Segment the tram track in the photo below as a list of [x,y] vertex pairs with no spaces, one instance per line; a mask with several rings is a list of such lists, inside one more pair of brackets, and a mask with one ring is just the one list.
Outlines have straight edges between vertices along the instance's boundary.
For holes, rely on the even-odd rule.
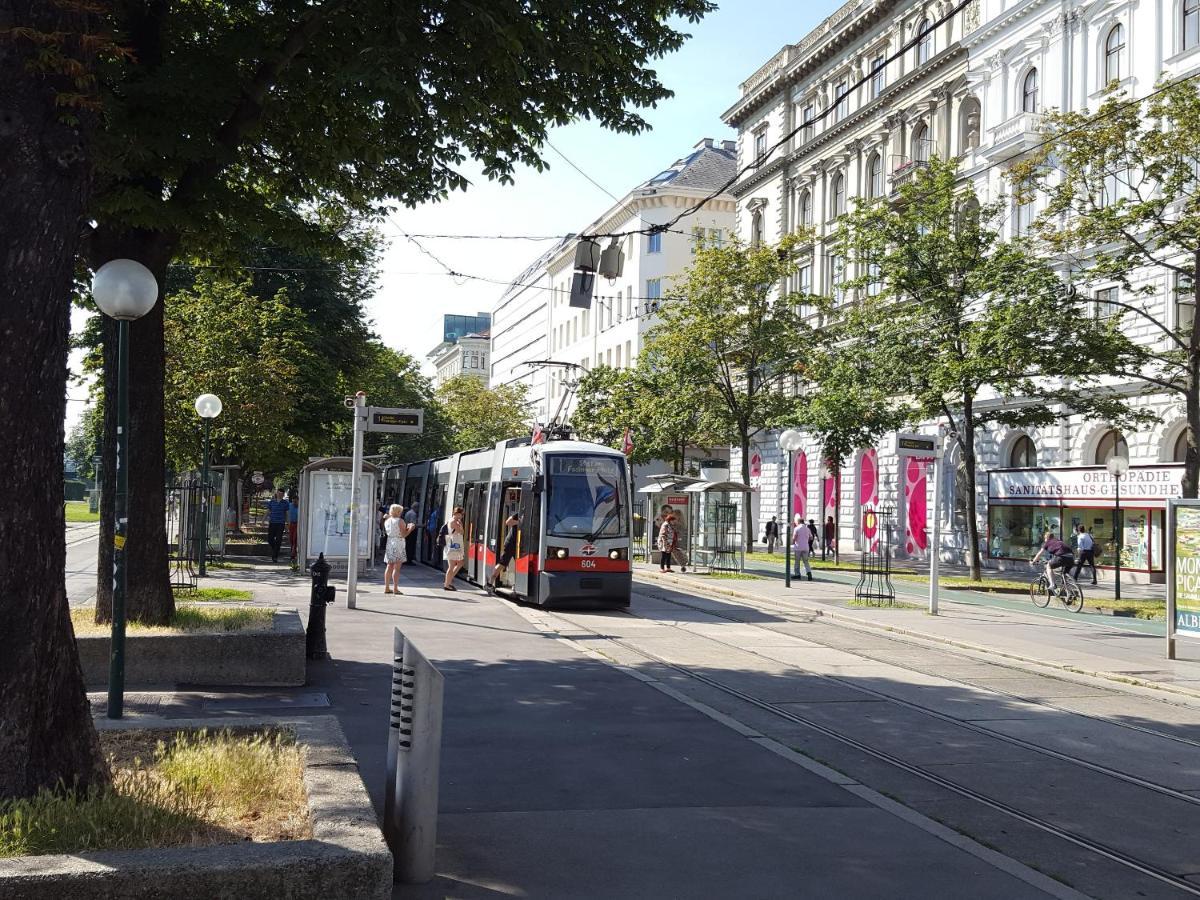
[[[798,712],[762,698],[683,663],[671,661],[646,648],[593,627],[586,619],[559,611],[540,610],[540,615],[586,632],[647,661],[666,668],[779,719],[804,728],[916,778],[1052,836],[1186,894],[1200,897],[1200,886],[1150,861],[1143,860],[1114,846],[1020,808],[1000,798],[961,783]],[[1099,776],[1115,779],[1139,789],[1192,805],[1200,804],[1199,798],[1156,783],[1031,742],[988,729],[835,676],[812,672],[813,676],[888,703],[925,714],[945,722],[1025,750],[1082,767]],[[655,599],[720,619],[752,627],[777,636],[796,637],[767,627],[693,605],[647,594]],[[690,637],[771,660],[770,656],[668,622],[658,624],[677,629]],[[837,647],[831,648],[889,665],[897,664]],[[656,621],[625,609],[622,614],[647,621]],[[1047,708],[1076,715],[1073,711],[1047,705]],[[1109,724],[1120,724],[1104,718],[1087,716]],[[901,665],[896,667],[920,673],[919,669]],[[977,690],[992,690],[960,682]],[[1152,735],[1171,737],[1149,730]]]

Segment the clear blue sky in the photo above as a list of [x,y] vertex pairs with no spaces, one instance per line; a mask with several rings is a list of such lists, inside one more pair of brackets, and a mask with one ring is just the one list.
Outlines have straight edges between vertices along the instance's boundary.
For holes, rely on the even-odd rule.
[[[552,144],[604,188],[619,197],[687,153],[700,138],[728,139],[736,136],[721,123],[720,114],[739,98],[738,85],[785,44],[796,42],[841,4],[830,0],[806,4],[776,0],[731,0],[690,29],[692,36],[678,52],[656,63],[661,79],[676,95],[644,113],[653,129],[638,136],[612,134],[587,121],[558,129],[549,137]],[[444,202],[397,212],[383,230],[392,243],[384,258],[379,293],[367,304],[384,341],[421,359],[441,340],[441,314],[489,311],[504,287],[476,281],[459,282],[438,273],[441,267],[398,233],[559,234],[577,231],[614,202],[547,147],[548,172],[519,171],[513,186],[481,182]],[[548,245],[530,241],[420,240],[424,247],[457,271],[507,281],[514,277]]]

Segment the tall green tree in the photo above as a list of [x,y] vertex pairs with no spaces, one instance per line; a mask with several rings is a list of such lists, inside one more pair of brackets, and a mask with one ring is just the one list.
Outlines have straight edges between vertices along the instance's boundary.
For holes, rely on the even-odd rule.
[[[414,206],[469,186],[463,164],[473,158],[488,179],[511,180],[518,164],[542,169],[541,151],[549,129],[586,116],[615,131],[637,133],[648,125],[638,111],[670,95],[650,64],[685,41],[676,24],[696,20],[713,7],[707,0],[657,0],[617,7],[591,0],[563,4],[529,0],[506,4],[433,2],[400,5],[384,0],[279,0],[273,2],[186,0],[121,0],[104,6],[104,27],[119,35],[129,51],[102,69],[100,82],[105,112],[96,150],[96,183],[87,216],[86,259],[93,268],[117,257],[144,262],[165,286],[168,265],[177,258],[243,261],[245,247],[277,246],[329,256],[346,254],[345,231],[356,217],[376,218],[391,201]],[[129,559],[131,609],[169,604],[164,526],[163,305],[132,325],[130,535],[137,535]],[[113,359],[108,354],[105,381],[113,382]]]
[[103,411],[94,403],[89,403],[80,418],[73,426],[66,439],[65,449],[66,457],[75,465],[77,473],[84,479],[94,478],[97,474],[93,458],[100,447]]
[[489,388],[479,379],[470,375],[460,374],[449,379],[437,388],[436,395],[445,423],[449,428],[449,445],[454,452],[493,446],[498,441],[530,433],[532,425],[528,409],[528,385],[517,383]]
[[[804,320],[796,297],[778,294],[781,285],[790,282],[797,268],[805,236],[791,233],[775,245],[748,246],[737,241],[698,250],[693,263],[671,287],[671,299],[663,305],[662,321],[649,332],[639,363],[652,372],[666,373],[671,383],[695,385],[698,390],[692,396],[706,404],[705,413],[741,450],[741,479],[748,484],[751,440],[760,432],[787,415],[793,403],[787,392],[801,350],[813,343],[814,333]],[[750,549],[754,539],[749,506],[744,504],[744,537]]]
[[981,206],[971,185],[959,183],[957,161],[933,160],[900,190],[896,200],[861,204],[839,224],[838,243],[854,274],[844,286],[859,293],[858,300],[836,312],[843,338],[857,346],[867,359],[867,372],[877,394],[900,397],[914,420],[943,420],[958,450],[971,490],[966,498],[970,572],[973,579],[981,578],[976,485],[979,436],[995,426],[1028,427],[1045,425],[1076,412],[1124,422],[1130,414],[1121,397],[1085,388],[1096,369],[1107,369],[1118,363],[1123,344],[1111,324],[1076,315],[1062,283],[1048,262],[1019,242],[1004,242],[999,235],[1008,211],[1007,197]]
[[99,125],[94,78],[99,54],[113,51],[93,3],[0,0],[0,154],[6,169],[0,181],[0,334],[0,419],[6,424],[3,445],[7,471],[4,503],[0,508],[0,579],[7,587],[0,594],[0,801],[63,785],[86,788],[106,782],[108,774],[93,726],[71,624],[64,577],[66,559],[62,467],[70,305],[74,270],[92,188],[94,136]]
[[[1027,191],[1049,197],[1035,225],[1048,250],[1074,264],[1074,278],[1086,287],[1076,297],[1079,315],[1088,315],[1091,301],[1086,285],[1119,283],[1128,299],[1108,304],[1117,328],[1150,332],[1150,339],[1131,340],[1120,363],[1109,372],[1174,396],[1182,402],[1187,422],[1187,447],[1182,495],[1197,498],[1200,485],[1200,317],[1195,316],[1195,285],[1200,283],[1200,92],[1193,77],[1162,85],[1144,101],[1132,100],[1122,92],[1109,93],[1097,111],[1049,112],[1043,122],[1050,141],[1040,154],[1017,168],[1016,175]],[[1171,309],[1177,300],[1191,304],[1188,316],[1176,316]]]
[[704,386],[675,378],[671,370],[653,369],[643,363],[631,369],[616,369],[600,365],[585,374],[577,389],[577,405],[572,415],[572,424],[580,437],[616,448],[621,448],[626,429],[630,429],[634,448],[631,460],[636,464],[659,460],[669,461],[677,474],[683,474],[689,448],[716,446],[727,441],[728,436],[713,411],[718,405],[714,396],[703,397]]

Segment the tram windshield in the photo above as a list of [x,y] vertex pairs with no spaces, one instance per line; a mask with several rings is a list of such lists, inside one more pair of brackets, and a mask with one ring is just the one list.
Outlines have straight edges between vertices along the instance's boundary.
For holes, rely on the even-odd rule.
[[611,457],[595,455],[570,456],[555,455],[547,457],[548,470],[547,485],[547,534],[564,537],[608,538],[628,536],[628,525],[623,499],[625,495],[625,465],[621,460]]

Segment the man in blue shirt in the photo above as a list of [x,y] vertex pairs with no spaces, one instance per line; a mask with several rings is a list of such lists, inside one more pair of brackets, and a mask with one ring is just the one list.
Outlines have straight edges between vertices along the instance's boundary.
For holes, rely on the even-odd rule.
[[298,497],[294,488],[289,495],[288,523],[287,524],[290,548],[290,558],[293,563],[297,560],[298,542],[298,516],[299,512]]
[[289,509],[289,504],[284,498],[282,489],[277,489],[272,500],[268,501],[268,541],[271,551],[272,561],[277,563],[282,544],[284,527],[287,521]]

